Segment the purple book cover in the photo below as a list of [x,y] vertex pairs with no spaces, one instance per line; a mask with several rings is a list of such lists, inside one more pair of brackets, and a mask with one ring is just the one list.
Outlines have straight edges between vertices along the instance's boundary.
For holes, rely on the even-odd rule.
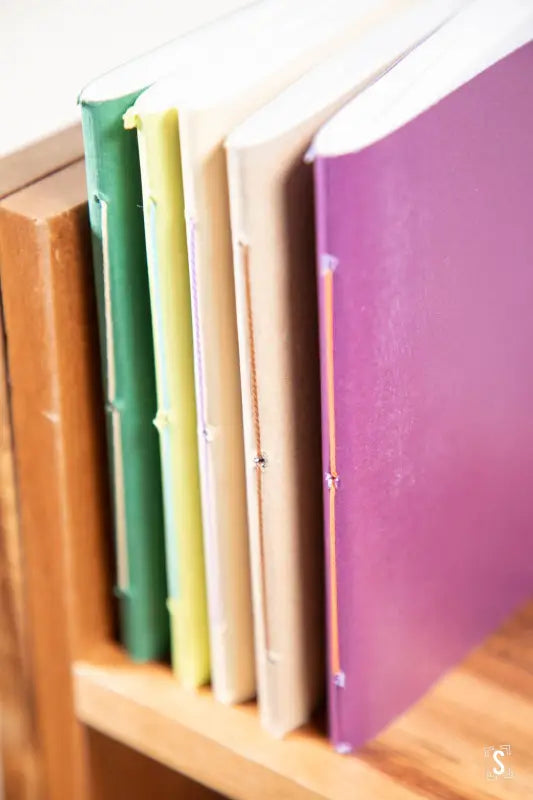
[[315,159],[321,342],[324,488],[328,590],[330,735],[338,750],[349,751],[377,734],[533,593],[533,42],[514,52],[387,137],[355,153]]

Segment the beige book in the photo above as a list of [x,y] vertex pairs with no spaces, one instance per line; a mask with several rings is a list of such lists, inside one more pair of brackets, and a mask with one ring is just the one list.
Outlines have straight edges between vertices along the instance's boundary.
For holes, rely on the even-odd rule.
[[217,696],[228,701],[245,699],[255,693],[246,496],[240,380],[230,224],[224,140],[237,124],[318,62],[403,3],[374,0],[332,0],[327,4],[312,4],[304,0],[295,0],[280,7],[254,36],[237,36],[222,55],[217,47],[200,48],[196,60],[193,54],[189,67],[153,85],[134,104],[139,118],[167,110],[176,110],[180,137],[175,136],[175,147],[181,149],[181,157],[192,305],[203,530],[204,534],[213,682]]
[[312,168],[303,157],[318,126],[456,10],[461,2],[433,0],[424,4],[405,6],[374,25],[341,53],[304,76],[234,130],[226,142],[230,196],[242,392],[248,508],[256,634],[256,652],[261,715],[264,726],[279,735],[307,720],[323,686],[323,585],[320,393],[313,213]]

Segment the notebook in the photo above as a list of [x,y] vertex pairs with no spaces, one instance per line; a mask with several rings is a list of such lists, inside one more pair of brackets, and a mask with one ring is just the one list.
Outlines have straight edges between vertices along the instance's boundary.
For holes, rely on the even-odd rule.
[[159,433],[164,496],[166,549],[171,638],[172,663],[177,676],[184,685],[197,686],[209,681],[210,669],[198,458],[190,297],[179,147],[173,147],[178,122],[170,114],[139,117],[130,112],[125,115],[126,125],[138,127],[139,145],[155,357],[158,407],[155,423]]
[[137,93],[105,97],[88,87],[81,95],[82,118],[93,256],[104,386],[111,485],[113,489],[114,525],[116,548],[116,593],[120,600],[120,618],[121,638],[133,659],[143,661],[164,656],[169,648],[169,629],[167,612],[162,494],[157,433],[152,423],[156,413],[155,385],[141,200],[141,189],[135,136],[122,130],[122,115]]
[[220,43],[206,41],[188,67],[157,83],[137,100],[131,113],[141,120],[159,114],[174,118],[174,148],[180,147],[191,291],[203,528],[205,546],[213,685],[216,695],[226,701],[245,699],[254,694],[253,647],[239,369],[227,188],[223,142],[231,128],[315,62],[352,36],[359,26],[372,23],[390,10],[391,4],[371,1],[359,4],[355,11],[345,0],[338,0],[330,7],[312,7],[300,0],[277,10],[272,23],[257,31],[254,37],[243,36],[241,24],[236,26],[237,39],[226,42],[220,55]]
[[530,423],[533,377],[530,354],[533,326],[529,303],[533,292],[531,208],[533,161],[531,78],[533,67],[533,7],[526,1],[476,0],[324,125],[314,140],[322,392],[323,465],[328,593],[329,705],[331,736],[340,753],[361,745],[416,700],[434,681],[530,595],[533,589],[533,507],[530,478],[533,467],[533,429]]
[[261,717],[265,727],[280,734],[306,721],[323,688],[323,644],[318,634],[323,628],[323,578],[320,405],[316,291],[314,281],[314,244],[312,166],[302,159],[318,126],[347,100],[371,82],[408,49],[443,22],[460,4],[440,1],[404,7],[376,23],[345,50],[309,72],[236,128],[226,142],[230,198],[239,343],[249,529],[251,547],[257,663]]

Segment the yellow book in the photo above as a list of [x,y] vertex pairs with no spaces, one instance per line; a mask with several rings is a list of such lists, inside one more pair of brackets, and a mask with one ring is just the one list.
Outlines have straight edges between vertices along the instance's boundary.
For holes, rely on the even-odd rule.
[[154,423],[159,431],[163,482],[167,567],[169,594],[168,604],[171,620],[172,662],[174,671],[185,686],[196,687],[209,681],[210,669],[197,436],[197,429],[189,277],[179,149],[177,112],[172,110],[140,116],[131,108],[124,117],[125,127],[137,127],[143,192],[143,205],[155,355],[158,410]]

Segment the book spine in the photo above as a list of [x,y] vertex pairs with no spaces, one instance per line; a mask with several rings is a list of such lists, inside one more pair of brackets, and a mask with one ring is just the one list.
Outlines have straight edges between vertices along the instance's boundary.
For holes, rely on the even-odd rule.
[[191,306],[193,331],[196,397],[198,416],[198,445],[202,502],[203,536],[205,544],[206,571],[209,609],[210,636],[213,666],[213,680],[216,688],[217,683],[227,683],[221,676],[228,673],[226,662],[227,651],[226,644],[227,621],[225,595],[222,584],[222,574],[225,569],[221,551],[219,537],[217,533],[213,467],[210,446],[213,440],[213,430],[208,421],[205,379],[205,358],[201,334],[199,284],[197,264],[197,247],[196,216],[190,212],[185,212],[186,232],[190,279]]
[[168,607],[171,621],[172,664],[183,685],[195,687],[208,681],[210,674],[206,597],[199,476],[189,280],[186,252],[186,239],[180,173],[178,117],[175,110],[167,110],[160,113],[139,115],[134,105],[124,116],[124,127],[136,129],[139,149],[155,361],[158,409],[154,423],[159,432],[163,484],[168,585],[169,589]]
[[116,593],[120,601],[121,637],[133,658],[142,661],[163,656],[168,649],[168,614],[166,608],[166,590],[163,519],[159,459],[156,434],[152,422],[155,406],[153,363],[149,310],[142,284],[147,282],[142,223],[137,205],[140,181],[136,143],[122,139],[122,108],[82,103],[82,121],[86,158],[86,171],[104,388],[110,473],[113,503],[116,559]]
[[98,145],[94,122],[90,110],[84,108],[82,117],[86,155],[86,169],[89,198],[89,209],[92,238],[92,246],[96,288],[102,359],[102,367],[110,475],[111,480],[115,538],[116,578],[115,594],[122,601],[121,616],[126,618],[130,583],[126,536],[126,524],[124,504],[124,490],[120,401],[117,395],[113,309],[109,256],[109,213],[107,200],[99,187],[96,152]]
[[[150,190],[144,199],[148,266],[156,364],[158,405],[154,423],[159,435],[162,474],[163,506],[165,524],[166,564],[168,594],[167,605],[170,617],[171,633],[171,658],[174,671],[187,684],[196,685],[197,680],[194,669],[191,677],[186,665],[187,641],[183,636],[180,621],[182,610],[180,591],[180,563],[184,557],[179,551],[179,532],[176,526],[174,489],[176,478],[173,468],[172,447],[172,434],[175,423],[169,381],[169,372],[170,366],[167,355],[162,296],[162,280],[160,272],[157,243],[157,217],[158,199]],[[143,146],[139,136],[139,147],[142,152]]]
[[335,747],[341,753],[350,751],[352,747],[342,740],[341,725],[343,694],[346,683],[346,675],[343,669],[341,644],[339,637],[339,605],[337,571],[337,544],[336,511],[341,483],[341,477],[337,470],[336,426],[335,419],[335,364],[334,360],[335,346],[334,293],[335,273],[339,266],[328,220],[328,160],[324,158],[315,158],[314,169],[317,250],[317,267],[321,377],[323,477],[324,485],[324,513],[326,570],[328,669],[328,681],[330,736]]
[[[198,408],[198,443],[202,489],[202,502],[210,629],[214,694],[224,703],[244,702],[255,695],[255,677],[253,663],[253,642],[250,591],[247,571],[249,567],[248,553],[236,552],[231,546],[231,540],[235,541],[235,530],[224,537],[216,515],[217,501],[216,471],[215,428],[210,425],[205,376],[205,357],[202,332],[200,280],[197,257],[197,223],[195,214],[186,213],[187,239],[194,341],[194,350],[196,393]],[[238,580],[231,585],[230,570],[238,574]],[[234,554],[243,569],[239,570],[233,561]],[[236,475],[231,476],[233,480],[240,480],[239,470]]]
[[121,416],[120,405],[117,401],[114,330],[109,257],[108,202],[96,192],[95,199],[100,209],[100,223],[102,247],[102,267],[104,314],[106,356],[105,360],[106,412],[110,432],[109,439],[111,444],[113,487],[113,501],[116,544],[117,596],[128,598],[130,583],[130,575],[126,533],[125,493]]
[[238,349],[230,226],[226,195],[228,189],[224,148],[206,148],[205,133],[209,139],[210,114],[185,110],[179,117],[181,158],[192,310],[196,392],[198,408],[198,447],[200,455],[200,469],[213,671],[215,693],[226,695],[227,702],[243,698],[253,684],[253,639],[249,573],[248,533]]
[[247,496],[250,544],[254,557],[254,584],[254,607],[256,638],[260,644],[259,651],[266,660],[274,662],[276,658],[272,651],[269,620],[264,533],[264,509],[263,484],[267,461],[263,448],[263,442],[257,377],[255,321],[252,304],[252,292],[251,259],[247,220],[247,203],[243,193],[243,178],[246,168],[246,156],[233,149],[227,149],[227,159],[229,180],[233,255],[239,349],[247,489]]

